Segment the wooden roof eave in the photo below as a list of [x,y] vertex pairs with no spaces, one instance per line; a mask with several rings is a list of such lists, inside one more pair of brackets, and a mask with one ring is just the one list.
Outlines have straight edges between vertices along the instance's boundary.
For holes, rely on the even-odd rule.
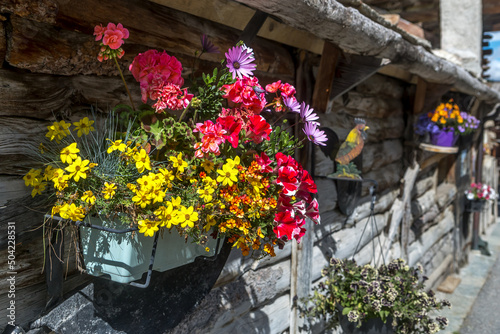
[[259,0],[233,0],[253,8],[270,14],[278,18],[291,27],[307,31],[320,38],[333,43],[346,52],[362,55],[389,59],[391,64],[402,68],[411,73],[416,75],[429,82],[444,84],[453,86],[456,90],[466,94],[475,96],[479,99],[489,104],[494,104],[500,102],[500,93],[479,80],[462,67],[448,61],[433,54],[420,45],[413,44],[406,40],[398,33],[379,24],[368,18],[355,9],[346,7],[334,0],[293,0],[281,1]]

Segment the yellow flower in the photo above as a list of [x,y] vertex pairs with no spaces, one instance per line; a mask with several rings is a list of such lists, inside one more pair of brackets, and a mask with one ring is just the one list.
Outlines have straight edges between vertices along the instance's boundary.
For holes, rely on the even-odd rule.
[[69,173],[69,178],[73,177],[76,182],[78,182],[80,178],[80,177],[84,179],[87,177],[87,173],[86,173],[89,168],[87,165],[89,164],[89,160],[81,160],[81,157],[78,157],[71,165],[65,168]]
[[81,200],[85,202],[93,205],[95,203],[96,199],[96,197],[94,196],[92,191],[89,190],[84,192],[82,198],[81,196]]
[[136,191],[137,187],[136,185],[129,183],[126,185],[128,189],[134,192]]
[[216,170],[219,175],[217,178],[217,182],[221,183],[224,185],[222,186],[228,185],[232,187],[233,183],[237,182],[237,177],[238,171],[232,167],[228,164],[224,164],[222,170]]
[[208,247],[206,247],[205,250],[206,252],[210,252],[210,248]]
[[174,208],[180,208],[181,206],[181,199],[178,195],[178,197],[174,198],[171,199],[172,204]]
[[153,203],[163,202],[163,200],[166,195],[166,194],[158,184],[154,187],[153,187],[150,193],[153,200]]
[[82,136],[82,134],[88,135],[90,131],[94,131],[95,130],[92,126],[92,125],[94,122],[95,121],[90,121],[88,117],[85,117],[78,122],[74,122],[73,124],[75,127],[75,129],[73,130],[77,131],[78,138]]
[[80,151],[77,147],[77,143],[75,142],[62,149],[60,153],[60,158],[63,163],[67,163],[70,164],[74,161],[73,160],[77,158],[77,153],[81,152]]
[[[54,188],[58,189],[60,191],[64,190],[67,186],[68,188],[68,181],[70,178],[70,176],[68,175],[64,175],[62,171],[63,170],[59,169],[54,173],[54,177],[50,180],[54,183]],[[61,171],[62,173],[61,173],[57,171]]]
[[217,181],[208,176],[203,179],[203,183],[204,181],[206,185],[204,186],[207,187],[216,188],[217,186]]
[[213,197],[212,198],[212,193],[214,193],[214,189],[213,188],[205,187],[205,188],[197,190],[198,194],[200,194],[200,196],[204,201],[206,203],[212,201]]
[[50,139],[50,141],[54,140],[55,139],[57,143],[60,143],[60,140],[70,134],[69,128],[71,125],[71,123],[67,123],[63,120],[59,122],[55,121],[52,125],[48,126],[47,125],[48,132],[45,136]]
[[45,169],[43,175],[43,180],[47,180],[47,181],[51,180],[54,176],[56,170],[50,165],[48,165]]
[[25,186],[33,186],[36,184],[40,183],[42,178],[41,177],[41,170],[39,169],[31,169],[23,178],[23,179],[25,182]]
[[142,191],[138,191],[134,197],[132,199],[133,202],[135,202],[143,208],[144,208],[151,203],[151,197],[149,194],[149,193]]
[[162,226],[166,226],[166,228],[171,228],[172,225],[178,225],[179,223],[179,211],[173,209],[173,207],[172,203],[168,202],[167,201],[166,206],[161,206],[154,212],[156,216],[160,219],[161,223],[159,224]]
[[170,159],[173,163],[173,167],[178,169],[179,174],[184,172],[184,168],[188,166],[187,162],[183,161],[182,157],[182,153],[183,152],[179,153],[177,157],[171,156]]
[[208,174],[209,173],[213,170],[214,166],[214,163],[212,161],[205,159],[204,159],[201,164],[201,165],[205,170]]
[[229,158],[227,159],[226,160],[226,165],[232,166],[230,167],[233,168],[238,165],[240,164],[240,158],[241,157],[237,156],[233,159],[235,160]]
[[136,167],[137,169],[140,173],[144,172],[145,169],[151,170],[150,158],[149,157],[147,153],[143,148],[139,152],[134,154],[133,157],[136,163]]
[[127,147],[124,142],[123,144],[122,141],[123,140],[118,140],[114,141],[114,142],[109,139],[106,140],[109,140],[111,143],[112,144],[108,147],[107,152],[109,154],[112,152],[117,150],[124,153]]
[[32,197],[35,197],[35,195],[40,194],[41,194],[44,189],[45,191],[46,182],[39,182],[41,183],[34,184],[33,187],[31,194]]
[[198,213],[194,212],[194,208],[191,206],[188,208],[182,207],[178,216],[181,227],[185,228],[183,227],[189,226],[190,228],[194,227],[194,222],[198,220]]
[[211,230],[209,229],[216,224],[216,220],[214,215],[207,215],[206,219],[207,223],[204,227],[205,230],[207,231]]
[[117,186],[115,184],[111,183],[105,182],[104,186],[104,190],[102,190],[103,195],[104,193],[104,198],[106,199],[110,199],[115,195]]
[[143,220],[139,220],[138,224],[139,226],[139,232],[144,234],[146,236],[150,236],[150,237],[154,236],[154,233],[159,230],[158,223],[158,222],[151,221],[147,219]]
[[83,207],[77,206],[73,203],[71,205],[67,205],[65,208],[65,213],[67,217],[66,219],[69,219],[73,221],[82,221],[85,217],[85,212]]

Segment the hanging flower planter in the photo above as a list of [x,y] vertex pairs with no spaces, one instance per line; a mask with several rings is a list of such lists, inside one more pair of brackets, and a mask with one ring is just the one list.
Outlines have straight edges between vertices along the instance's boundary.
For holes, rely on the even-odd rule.
[[466,212],[481,212],[483,209],[486,202],[485,200],[467,200],[466,203],[465,208]]
[[357,334],[391,334],[395,332],[391,324],[393,319],[387,319],[385,323],[379,318],[374,318],[367,320],[362,323],[361,327],[357,327],[357,323],[350,322],[347,315],[341,315],[339,323],[344,333]]
[[[81,249],[87,273],[94,276],[108,276],[113,282],[128,283],[140,279],[144,273],[148,271],[151,262],[153,262],[152,269],[161,272],[193,262],[198,256],[211,257],[218,253],[217,240],[209,238],[204,245],[193,243],[180,236],[175,228],[160,234],[155,238],[147,237],[137,231],[115,231],[103,230],[96,228],[108,225],[113,222],[106,222],[96,217],[86,217],[87,226],[80,226]],[[157,245],[153,255],[154,244],[157,237]]]

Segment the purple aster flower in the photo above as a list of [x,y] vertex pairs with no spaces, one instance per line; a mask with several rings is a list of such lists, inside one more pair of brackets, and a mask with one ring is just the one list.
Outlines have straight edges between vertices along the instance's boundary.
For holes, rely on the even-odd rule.
[[326,142],[328,139],[324,131],[319,130],[318,128],[318,124],[314,122],[306,122],[303,130],[307,137],[309,141],[310,141],[317,145],[326,146]]
[[306,105],[303,101],[300,107],[300,115],[301,119],[305,122],[317,123],[319,126],[319,123],[315,121],[319,119],[319,118],[315,112],[314,114],[314,109],[309,107],[309,105]]
[[285,97],[283,100],[283,102],[284,106],[288,108],[291,112],[299,113],[300,109],[300,105],[296,99],[295,97]]
[[202,52],[205,53],[220,53],[220,51],[208,38],[204,33],[201,37]]
[[251,64],[254,60],[253,52],[248,48],[244,48],[241,46],[236,46],[228,50],[225,54],[227,62],[227,66],[232,74],[233,80],[238,76],[241,80],[243,76],[249,77],[253,75],[253,71],[256,69],[256,64]]

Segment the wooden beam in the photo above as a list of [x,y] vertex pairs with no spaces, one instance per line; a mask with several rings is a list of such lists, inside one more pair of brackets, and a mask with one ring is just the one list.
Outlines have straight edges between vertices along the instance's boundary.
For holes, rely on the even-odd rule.
[[249,46],[257,35],[268,16],[268,14],[261,11],[256,11],[251,19],[246,26],[239,38],[241,40],[247,45]]
[[[230,0],[149,0],[152,2],[196,16],[239,30],[243,30],[256,11],[249,7]],[[323,40],[306,31],[300,30],[279,22],[269,16],[262,27],[259,31],[257,35],[266,39],[309,51],[317,54],[321,54],[324,44]]]
[[324,44],[319,70],[314,89],[313,96],[313,108],[320,112],[326,112],[331,94],[333,81],[335,76],[336,69],[341,55],[341,50],[331,43],[328,42]]
[[419,77],[405,70],[399,66],[388,64],[387,66],[381,67],[378,71],[378,73],[404,81],[408,83],[416,84]]
[[424,109],[426,95],[426,91],[427,85],[426,81],[419,77],[417,82],[415,96],[413,106],[413,113],[416,114],[420,114]]

